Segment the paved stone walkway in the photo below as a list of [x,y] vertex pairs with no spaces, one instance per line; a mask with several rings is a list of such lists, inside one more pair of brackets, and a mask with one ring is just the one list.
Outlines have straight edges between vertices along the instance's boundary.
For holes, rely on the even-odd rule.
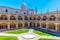
[[[33,30],[35,29],[30,29],[29,32],[22,34],[21,33],[18,37],[18,39],[23,40],[38,40],[40,36],[37,35],[33,33]],[[25,39],[21,36],[25,34],[34,34],[35,36],[35,38],[29,39]]]
[[[38,40],[40,38],[47,38],[56,39],[60,39],[60,37],[52,36],[41,36],[37,34],[33,33],[33,30],[35,29],[30,29],[29,32],[21,34],[10,34],[0,33],[0,36],[15,36],[20,40]],[[35,38],[30,39],[26,39],[21,36],[25,34],[30,34],[28,33],[36,35],[35,36]]]

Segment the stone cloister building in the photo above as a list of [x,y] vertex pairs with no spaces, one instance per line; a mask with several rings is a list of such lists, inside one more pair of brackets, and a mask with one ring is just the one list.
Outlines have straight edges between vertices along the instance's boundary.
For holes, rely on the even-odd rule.
[[21,9],[7,8],[9,7],[0,6],[0,30],[4,30],[13,29],[26,28],[24,27],[29,28],[33,28],[31,27],[36,28],[42,28],[48,30],[60,32],[60,11],[48,12],[50,13],[37,14],[37,10],[35,9],[26,9],[26,5],[27,4],[23,3]]

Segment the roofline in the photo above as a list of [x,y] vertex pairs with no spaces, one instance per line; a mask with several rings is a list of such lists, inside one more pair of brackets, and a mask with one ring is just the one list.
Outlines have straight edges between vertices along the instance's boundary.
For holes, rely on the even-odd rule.
[[0,6],[2,8],[6,8],[16,10],[21,10],[19,9],[13,8],[4,6]]

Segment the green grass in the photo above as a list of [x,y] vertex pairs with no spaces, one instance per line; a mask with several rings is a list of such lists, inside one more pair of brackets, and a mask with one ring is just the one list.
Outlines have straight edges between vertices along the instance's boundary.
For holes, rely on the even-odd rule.
[[35,33],[39,35],[46,36],[53,36],[53,34],[51,34],[44,32],[36,30],[34,30],[34,34]]
[[41,38],[38,40],[59,40],[57,39],[53,39],[45,38]]
[[0,40],[18,40],[17,37],[9,36],[0,36]]
[[5,32],[5,33],[12,34],[18,34],[25,33],[29,31],[29,29],[21,29],[17,30],[14,30],[9,32]]

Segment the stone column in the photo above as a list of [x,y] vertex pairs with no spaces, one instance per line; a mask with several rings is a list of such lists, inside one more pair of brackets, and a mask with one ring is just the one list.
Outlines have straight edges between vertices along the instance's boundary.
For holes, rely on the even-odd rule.
[[15,14],[17,14],[16,17],[17,22],[16,25],[17,30],[18,28],[18,20],[19,22],[18,17],[18,13]]
[[22,23],[23,26],[22,27],[24,28],[24,23]]
[[41,23],[40,21],[40,28],[42,28]]
[[46,23],[46,28],[48,31],[49,26],[48,28],[48,23]]
[[24,14],[22,17],[22,21],[24,21]]
[[57,23],[54,25],[56,25],[55,30],[58,31]]
[[10,13],[8,13],[8,29],[10,29]]
[[35,22],[35,26],[37,27],[37,22]]
[[9,23],[7,28],[8,28],[9,31],[10,27],[10,25]]
[[30,23],[28,21],[28,27],[30,27]]
[[18,30],[18,23],[16,23],[16,27]]

